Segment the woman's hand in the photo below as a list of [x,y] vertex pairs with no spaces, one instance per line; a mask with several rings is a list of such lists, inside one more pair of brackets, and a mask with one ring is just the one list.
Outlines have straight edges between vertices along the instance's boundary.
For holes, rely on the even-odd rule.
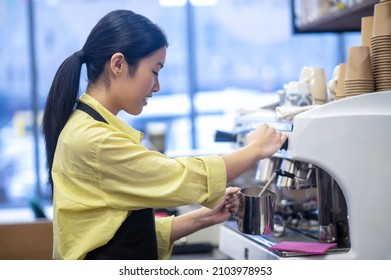
[[266,124],[264,124],[248,134],[246,138],[246,145],[232,152],[222,156],[226,166],[227,176],[227,183],[231,181],[256,165],[259,160],[269,157],[272,155],[283,145],[287,138],[281,131],[277,131]]
[[212,225],[215,224],[221,223],[225,221],[230,217],[231,213],[235,213],[237,211],[238,205],[238,201],[235,197],[235,194],[239,192],[241,188],[235,187],[227,187],[226,192],[224,200],[222,201],[212,209],[207,209],[212,222]]
[[253,149],[255,154],[257,154],[259,159],[261,159],[272,156],[279,148],[283,145],[287,138],[281,131],[277,131],[273,128],[267,125],[268,124],[263,124],[253,131],[249,133],[246,137],[247,145]]
[[226,187],[226,193],[224,199],[213,208],[212,209],[205,207],[203,207],[176,217],[174,218],[172,230],[171,235],[171,243],[183,237],[193,233],[197,231],[223,222],[229,218],[231,212],[235,212],[238,206],[237,200],[234,196],[241,189],[236,187]]

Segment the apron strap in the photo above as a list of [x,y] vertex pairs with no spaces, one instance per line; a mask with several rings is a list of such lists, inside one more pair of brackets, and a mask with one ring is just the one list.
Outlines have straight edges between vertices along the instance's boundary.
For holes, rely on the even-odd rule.
[[84,103],[80,101],[78,101],[76,106],[75,108],[79,110],[83,111],[92,117],[96,120],[108,124],[108,123],[95,109]]

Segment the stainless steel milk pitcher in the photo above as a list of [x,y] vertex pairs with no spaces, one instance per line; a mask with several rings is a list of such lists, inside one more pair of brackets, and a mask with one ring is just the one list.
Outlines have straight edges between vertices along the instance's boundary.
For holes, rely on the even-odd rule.
[[238,228],[242,233],[256,235],[260,235],[272,233],[274,224],[273,222],[275,209],[276,198],[276,194],[270,190],[266,190],[261,196],[258,196],[263,188],[260,187],[246,187],[241,189],[236,195],[239,201],[239,206],[235,217],[237,221]]

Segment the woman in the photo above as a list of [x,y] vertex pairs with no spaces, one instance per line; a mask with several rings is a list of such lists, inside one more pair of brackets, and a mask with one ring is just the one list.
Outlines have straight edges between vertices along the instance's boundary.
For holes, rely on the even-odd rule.
[[[57,71],[47,99],[43,121],[49,181],[53,195],[54,259],[169,259],[174,241],[197,230],[222,222],[229,217],[229,210],[235,208],[233,195],[239,188],[226,188],[226,184],[253,166],[257,161],[274,153],[285,142],[286,136],[265,125],[248,135],[248,145],[227,155],[171,159],[160,153],[149,150],[141,144],[142,134],[115,117],[122,110],[133,115],[139,115],[151,96],[160,90],[158,75],[164,64],[168,44],[164,32],[147,18],[127,10],[116,10],[103,17],[92,30],[83,48],[66,59]],[[155,219],[152,208],[167,208],[199,203],[205,207],[181,216]],[[86,63],[88,83],[85,93],[78,99],[80,73],[82,63]]]

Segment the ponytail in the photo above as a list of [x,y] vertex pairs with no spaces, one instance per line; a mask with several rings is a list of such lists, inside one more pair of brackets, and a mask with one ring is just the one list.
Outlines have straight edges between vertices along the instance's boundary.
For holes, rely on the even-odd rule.
[[51,190],[53,194],[53,183],[51,173],[55,151],[59,136],[73,110],[78,97],[81,69],[81,67],[84,62],[84,54],[82,50],[68,57],[59,67],[52,83],[46,103],[43,117],[42,128],[45,142],[46,156],[46,161],[48,176],[48,184]]

